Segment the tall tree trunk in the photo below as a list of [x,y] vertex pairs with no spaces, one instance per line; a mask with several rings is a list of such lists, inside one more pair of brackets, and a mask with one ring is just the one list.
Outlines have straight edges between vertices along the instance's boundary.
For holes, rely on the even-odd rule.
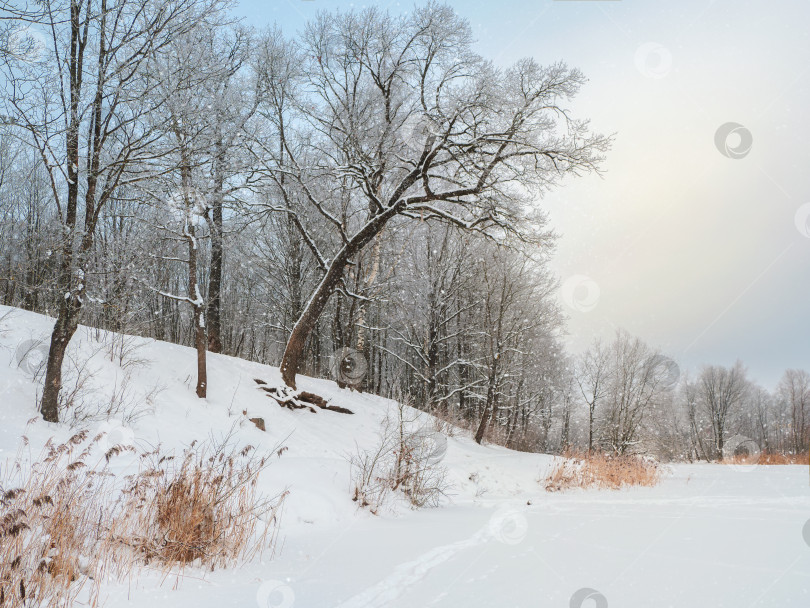
[[280,367],[282,379],[289,388],[296,388],[295,380],[309,336],[315,328],[322,312],[325,308],[329,298],[336,288],[350,259],[365,247],[383,228],[389,219],[397,214],[404,202],[390,207],[370,220],[349,242],[344,245],[331,261],[324,276],[312,295],[302,314],[294,326],[287,343]]
[[44,420],[50,422],[59,422],[58,402],[62,384],[62,367],[68,345],[77,328],[80,309],[67,299],[60,306],[59,313],[52,332],[47,362],[46,373],[40,410]]
[[58,399],[62,383],[62,365],[68,344],[77,327],[80,304],[73,293],[73,269],[79,188],[78,179],[79,153],[79,131],[81,118],[78,109],[82,83],[82,63],[84,46],[80,44],[80,6],[76,0],[72,0],[70,10],[70,28],[71,32],[69,73],[70,85],[70,114],[65,143],[66,147],[67,201],[60,245],[60,268],[57,282],[60,306],[52,334],[42,398],[40,408],[44,421],[59,422]]
[[211,235],[211,259],[208,289],[208,299],[207,312],[208,350],[215,353],[220,353],[222,349],[221,332],[221,291],[223,275],[223,208],[225,147],[221,136],[216,143],[217,155],[214,173],[214,194],[212,204],[212,219],[210,223]]
[[[495,415],[495,395],[497,388],[496,384],[497,380],[497,367],[493,367],[490,375],[485,408],[475,435],[475,439],[476,443],[481,444],[484,438],[488,424]],[[493,365],[497,366],[497,362]]]
[[[199,398],[205,398],[207,394],[207,342],[205,311],[205,303],[201,295],[197,278],[198,250],[195,229],[192,220],[191,201],[187,201],[188,219],[185,231],[188,247],[188,295],[193,307],[193,316],[195,343],[195,347],[197,351],[197,378],[196,393]],[[190,172],[185,164],[183,168],[183,181],[186,193],[190,193]]]
[[[293,328],[285,349],[280,368],[282,379],[286,385],[294,389],[296,388],[295,380],[309,336],[316,326],[319,318],[325,308],[329,298],[336,288],[341,278],[345,264],[351,256],[345,253],[348,248],[344,248],[335,259],[313,294],[311,299]],[[343,257],[342,261],[337,257]]]

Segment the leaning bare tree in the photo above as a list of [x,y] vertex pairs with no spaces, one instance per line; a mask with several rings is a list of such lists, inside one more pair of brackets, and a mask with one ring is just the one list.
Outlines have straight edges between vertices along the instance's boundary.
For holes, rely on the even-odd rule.
[[44,420],[58,422],[58,405],[62,379],[62,366],[67,347],[78,326],[87,290],[89,257],[93,248],[96,226],[105,204],[119,189],[148,178],[154,132],[144,119],[161,100],[151,95],[156,76],[143,70],[147,60],[179,34],[193,27],[199,16],[212,11],[218,0],[73,0],[43,0],[43,14],[30,26],[42,33],[43,48],[19,61],[13,55],[4,65],[8,120],[26,131],[45,165],[63,230],[56,252],[60,265],[57,279],[60,305],[52,334],[41,406]]
[[373,7],[356,13],[324,14],[308,25],[298,45],[280,41],[276,33],[266,42],[262,66],[266,92],[261,112],[273,129],[260,143],[263,165],[278,194],[274,209],[290,217],[321,268],[321,277],[289,337],[281,364],[283,382],[293,389],[306,344],[332,294],[339,289],[350,292],[343,281],[345,270],[375,237],[407,221],[439,221],[498,240],[542,245],[545,239],[544,218],[534,206],[539,196],[566,175],[596,170],[610,139],[589,133],[588,122],[572,119],[564,105],[585,81],[581,73],[561,63],[543,67],[528,59],[502,70],[473,52],[470,25],[446,6],[431,3],[404,17],[393,17]]

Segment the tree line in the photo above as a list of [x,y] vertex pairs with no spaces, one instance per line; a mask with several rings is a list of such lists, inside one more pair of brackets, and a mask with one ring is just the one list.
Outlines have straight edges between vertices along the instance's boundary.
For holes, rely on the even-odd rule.
[[227,3],[216,0],[47,0],[34,6],[2,4],[2,124],[0,132],[0,293],[3,303],[55,316],[40,407],[45,420],[59,421],[63,360],[79,323],[188,345],[197,348],[196,395],[207,396],[207,352],[224,353],[279,366],[288,394],[295,398],[296,374],[333,377],[342,385],[399,399],[470,426],[479,442],[487,438],[524,450],[562,451],[575,446],[620,452],[650,450],[674,458],[717,458],[731,432],[739,429],[774,450],[807,446],[807,373],[790,372],[800,406],[751,389],[742,368],[703,370],[698,379],[674,381],[671,361],[626,333],[575,358],[563,346],[565,319],[554,294],[558,283],[548,267],[556,238],[538,201],[564,178],[597,171],[612,141],[572,115],[569,105],[586,78],[563,63],[541,65],[530,58],[502,68],[476,53],[469,23],[450,8],[432,1],[402,16],[375,9],[319,14],[295,37],[274,28],[256,31],[229,17]]

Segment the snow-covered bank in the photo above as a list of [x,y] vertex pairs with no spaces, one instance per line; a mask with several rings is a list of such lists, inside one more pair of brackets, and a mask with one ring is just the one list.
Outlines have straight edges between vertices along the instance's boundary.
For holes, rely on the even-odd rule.
[[[495,446],[479,446],[462,434],[450,438],[443,462],[453,487],[440,508],[415,511],[397,507],[373,516],[352,503],[347,453],[374,443],[380,424],[394,403],[373,396],[340,389],[331,381],[302,378],[299,385],[354,411],[355,415],[284,410],[257,388],[254,378],[279,383],[277,369],[225,356],[209,355],[209,399],[199,400],[194,394],[195,355],[189,348],[132,338],[133,351],[125,370],[110,358],[103,339],[81,327],[74,342],[81,362],[91,356],[84,399],[89,403],[106,403],[111,393],[125,385],[131,407],[149,406],[136,421],[86,422],[90,430],[107,430],[138,446],[161,445],[178,451],[192,441],[236,430],[238,441],[269,451],[283,445],[289,448],[262,474],[261,489],[270,495],[289,488],[276,556],[254,561],[239,568],[204,574],[189,569],[175,590],[173,578],[161,586],[158,575],[104,585],[107,606],[217,606],[309,608],[402,606],[491,607],[568,606],[578,590],[589,587],[606,599],[594,595],[580,606],[749,606],[800,607],[810,605],[810,535],[802,532],[810,516],[810,493],[806,467],[793,466],[744,468],[712,465],[675,465],[659,487],[614,492],[582,491],[548,494],[538,482],[552,461],[550,456],[518,453]],[[71,429],[34,421],[36,386],[25,364],[18,365],[18,345],[47,336],[52,322],[42,316],[0,307],[0,360],[0,463],[16,455],[24,432],[35,456],[48,437],[67,438]],[[247,418],[263,417],[268,431],[259,431]],[[115,465],[121,471],[134,464],[124,456]]]

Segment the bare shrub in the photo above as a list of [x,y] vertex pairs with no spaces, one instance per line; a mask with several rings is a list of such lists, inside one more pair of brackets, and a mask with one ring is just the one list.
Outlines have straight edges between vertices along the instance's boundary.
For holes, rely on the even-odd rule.
[[620,489],[631,486],[641,486],[650,487],[659,484],[662,472],[660,466],[652,459],[631,455],[617,455],[596,453],[589,456],[576,453],[570,453],[565,456],[557,459],[544,481],[546,491],[560,491],[576,488]]
[[348,457],[351,469],[351,475],[353,487],[353,494],[352,499],[364,508],[368,508],[374,514],[378,514],[392,488],[390,479],[392,467],[391,461],[394,456],[395,441],[392,435],[386,432],[380,432],[378,440],[371,449],[361,449],[358,445],[355,452]]
[[126,369],[144,366],[148,363],[148,359],[139,355],[139,351],[149,343],[143,338],[122,333],[110,332],[101,332],[97,339],[103,344],[106,354],[111,362],[117,363],[122,369]]
[[138,388],[137,384],[132,382],[132,370],[125,370],[121,375],[116,377],[109,389],[109,393],[105,394],[98,390],[86,390],[76,393],[76,396],[66,408],[63,415],[66,422],[73,427],[84,425],[89,422],[95,422],[107,420],[114,418],[123,424],[130,425],[153,411],[158,396],[165,388],[161,386],[153,386],[145,390]]
[[389,414],[382,422],[376,443],[369,449],[362,449],[358,446],[355,453],[348,457],[352,470],[353,500],[377,514],[391,491],[400,491],[414,508],[437,505],[448,489],[446,470],[440,463],[442,453],[438,455],[435,438],[442,433],[429,427],[416,425],[421,414],[408,415],[405,404],[398,404],[395,419]]

